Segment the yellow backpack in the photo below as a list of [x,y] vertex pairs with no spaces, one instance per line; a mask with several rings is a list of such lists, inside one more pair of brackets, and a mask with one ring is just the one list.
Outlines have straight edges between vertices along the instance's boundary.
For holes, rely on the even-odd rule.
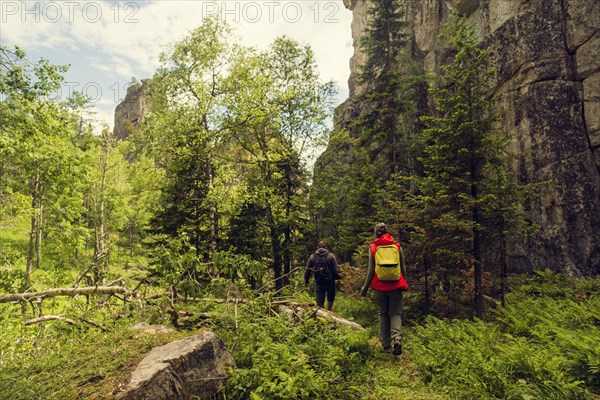
[[400,253],[395,243],[390,245],[384,245],[378,246],[375,252],[375,271],[379,280],[384,281],[395,281],[399,280],[401,276],[400,259]]

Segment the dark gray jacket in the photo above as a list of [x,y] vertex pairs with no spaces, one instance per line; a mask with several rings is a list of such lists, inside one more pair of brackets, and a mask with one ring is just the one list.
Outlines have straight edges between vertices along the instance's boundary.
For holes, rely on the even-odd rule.
[[314,272],[314,267],[315,261],[317,256],[325,256],[328,263],[328,267],[331,274],[334,280],[337,280],[341,278],[339,274],[339,269],[335,255],[324,248],[319,248],[315,253],[311,255],[307,263],[304,276],[305,284],[308,285],[311,276]]

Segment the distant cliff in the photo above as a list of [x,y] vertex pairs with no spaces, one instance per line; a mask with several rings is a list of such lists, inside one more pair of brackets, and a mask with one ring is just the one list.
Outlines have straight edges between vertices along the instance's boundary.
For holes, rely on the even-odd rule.
[[[447,57],[438,37],[439,30],[454,9],[466,16],[476,27],[482,46],[490,49],[496,73],[497,92],[502,95],[501,105],[504,116],[501,130],[515,137],[510,149],[520,157],[513,167],[519,179],[525,183],[548,181],[539,199],[526,206],[534,222],[542,228],[534,241],[509,243],[509,263],[512,271],[529,271],[545,267],[575,275],[600,274],[600,1],[594,0],[407,0],[405,13],[411,27],[413,57],[421,62],[426,72],[436,72]],[[368,0],[344,0],[346,7],[353,11],[352,32],[355,52],[351,61],[350,98],[336,111],[336,126],[346,128],[360,107],[357,100],[362,88],[356,84],[357,68],[365,58],[357,44],[366,24]],[[427,99],[418,103],[425,108],[432,103]],[[315,184],[319,182],[317,162]]]
[[144,117],[149,110],[150,105],[147,93],[149,79],[145,79],[140,82],[133,85],[128,88],[126,96],[122,102],[118,104],[115,110],[113,135],[116,139],[121,140],[125,139],[132,133],[132,129],[143,121]]

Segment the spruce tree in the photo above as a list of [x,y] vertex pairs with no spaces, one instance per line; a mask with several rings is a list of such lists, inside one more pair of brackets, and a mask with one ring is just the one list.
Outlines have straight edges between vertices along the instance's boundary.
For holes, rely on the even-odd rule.
[[455,52],[453,60],[449,65],[443,66],[438,82],[430,88],[435,106],[434,115],[422,118],[426,127],[422,133],[422,156],[419,160],[423,165],[424,176],[417,179],[418,192],[405,200],[415,213],[411,215],[420,228],[422,242],[440,274],[449,277],[467,276],[473,267],[475,315],[479,317],[483,316],[482,247],[483,240],[491,235],[494,229],[506,229],[506,224],[498,224],[498,220],[505,221],[514,217],[518,210],[519,197],[516,193],[517,189],[505,168],[509,160],[505,150],[511,138],[496,129],[496,123],[500,117],[496,107],[497,99],[494,93],[494,71],[489,65],[489,52],[479,46],[474,30],[464,18],[456,18],[447,28],[444,35]]
[[340,128],[331,139],[330,148],[325,152],[317,166],[315,181],[318,187],[313,191],[317,225],[320,235],[333,240],[342,247],[337,250],[344,260],[349,260],[358,247],[371,236],[371,225],[377,209],[387,207],[382,202],[381,190],[392,175],[400,171],[407,173],[409,168],[407,127],[404,123],[405,117],[412,108],[412,100],[408,95],[414,83],[415,71],[409,56],[409,35],[403,11],[403,2],[396,0],[372,0],[367,10],[368,19],[360,44],[361,51],[366,57],[357,74],[358,91],[349,107],[356,115],[352,121]]
[[358,82],[362,87],[363,93],[359,96],[362,109],[361,114],[350,128],[357,132],[364,147],[370,148],[366,154],[366,161],[376,163],[384,181],[392,174],[409,169],[410,162],[407,153],[409,127],[404,123],[405,119],[413,110],[412,90],[419,74],[414,62],[410,56],[408,25],[403,10],[403,2],[396,0],[373,0],[368,9],[368,22],[359,46],[367,57],[358,74]]

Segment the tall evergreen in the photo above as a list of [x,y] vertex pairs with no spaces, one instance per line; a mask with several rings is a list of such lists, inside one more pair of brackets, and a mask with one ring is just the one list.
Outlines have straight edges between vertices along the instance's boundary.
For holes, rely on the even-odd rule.
[[[371,234],[371,225],[376,217],[377,211],[389,208],[388,201],[382,192],[388,180],[396,173],[408,174],[414,170],[414,162],[409,150],[414,128],[415,103],[417,84],[423,75],[417,64],[410,56],[410,30],[404,14],[404,2],[397,0],[372,0],[367,10],[367,23],[360,41],[360,48],[365,57],[357,75],[357,95],[347,107],[357,114],[344,126],[338,126],[338,130],[331,138],[329,147],[315,168],[315,189],[312,194],[319,234],[323,237],[330,238],[342,248],[338,250],[344,260],[349,260],[355,252]],[[392,222],[389,213],[382,217]]]
[[369,163],[378,160],[386,177],[390,174],[398,172],[400,165],[400,139],[401,131],[399,122],[402,114],[407,111],[408,102],[403,92],[408,80],[407,68],[408,64],[407,49],[408,37],[407,28],[401,0],[373,0],[367,11],[368,22],[360,42],[360,48],[367,57],[358,74],[358,81],[364,91],[360,97],[362,112],[358,119],[351,125],[351,129],[356,130],[363,145],[369,146],[369,151],[364,155]]
[[[505,150],[511,138],[495,128],[500,116],[496,108],[497,99],[494,94],[494,71],[489,65],[489,53],[478,45],[474,30],[464,17],[453,21],[447,28],[444,34],[455,53],[453,60],[449,65],[443,66],[438,82],[430,88],[435,106],[435,115],[423,118],[426,128],[422,133],[422,156],[419,161],[423,164],[424,176],[417,179],[418,193],[407,198],[406,202],[414,212],[410,216],[419,227],[423,256],[432,262],[443,282],[466,278],[472,268],[473,278],[475,313],[480,318],[483,313],[483,268],[482,245],[485,238],[491,236],[494,230],[498,231],[498,219],[505,220],[513,218],[518,211],[518,195],[506,168],[509,159]],[[499,229],[507,229],[505,224]]]

